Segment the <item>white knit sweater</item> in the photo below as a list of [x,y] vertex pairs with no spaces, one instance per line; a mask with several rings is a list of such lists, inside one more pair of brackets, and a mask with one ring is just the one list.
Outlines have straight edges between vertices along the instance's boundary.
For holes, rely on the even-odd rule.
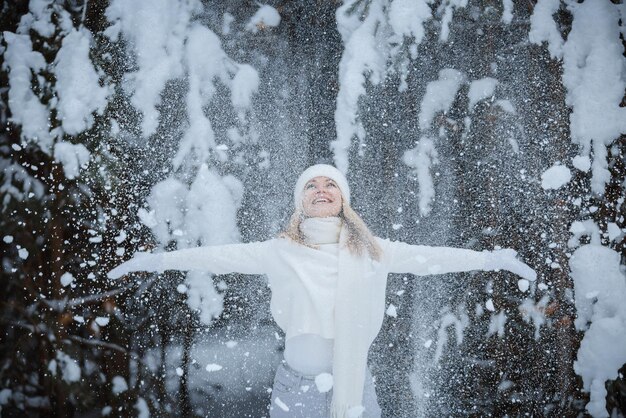
[[[238,273],[267,275],[272,292],[270,311],[276,322],[285,333],[287,338],[306,333],[316,334],[326,338],[334,338],[334,323],[333,319],[335,288],[337,273],[337,256],[332,253],[301,245],[286,239],[278,238],[260,242],[200,247],[150,255],[149,257],[140,257],[122,265],[111,272],[109,276],[119,276],[131,271],[197,270],[208,271],[215,274]],[[426,275],[488,269],[486,264],[490,253],[456,248],[422,246],[377,239],[383,251],[381,262],[370,261],[367,269],[382,283],[386,283],[387,273],[410,273],[416,275]],[[380,325],[376,325],[370,332],[377,333]]]

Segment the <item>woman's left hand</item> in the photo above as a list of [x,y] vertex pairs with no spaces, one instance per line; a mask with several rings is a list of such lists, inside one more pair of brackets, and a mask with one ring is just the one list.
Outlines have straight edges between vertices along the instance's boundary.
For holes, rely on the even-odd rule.
[[116,267],[107,273],[108,278],[112,280],[118,279],[118,278],[131,272],[142,271],[161,271],[161,265],[159,255],[146,252],[138,252],[129,260]]
[[530,267],[516,258],[517,252],[512,249],[504,249],[500,250],[495,250],[488,255],[488,259],[486,265],[486,270],[505,270],[515,274],[529,281],[535,281],[537,277],[536,272]]

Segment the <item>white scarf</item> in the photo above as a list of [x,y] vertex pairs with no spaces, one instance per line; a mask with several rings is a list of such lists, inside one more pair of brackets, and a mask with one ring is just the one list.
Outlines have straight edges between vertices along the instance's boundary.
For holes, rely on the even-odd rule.
[[300,230],[304,235],[306,243],[310,245],[317,245],[337,243],[339,242],[340,234],[342,227],[342,220],[338,217],[327,217],[321,218],[317,217],[315,218],[308,218],[302,221],[300,225]]
[[347,232],[340,218],[331,217],[327,218],[308,218],[301,223],[300,228],[305,236],[307,244],[316,245],[339,242],[338,267],[338,283],[335,297],[333,371],[334,384],[331,411],[331,418],[356,418],[361,416],[363,411],[362,400],[369,347],[380,329],[384,308],[385,283],[376,283],[371,265],[372,261],[367,255],[359,256],[352,254],[346,246]]

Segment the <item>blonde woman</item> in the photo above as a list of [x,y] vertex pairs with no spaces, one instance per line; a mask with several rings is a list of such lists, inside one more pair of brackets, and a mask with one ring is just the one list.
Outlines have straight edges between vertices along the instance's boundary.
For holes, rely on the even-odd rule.
[[507,270],[529,280],[535,280],[536,272],[516,258],[513,250],[488,251],[479,252],[466,249],[412,245],[381,239],[373,236],[363,221],[350,207],[350,191],[345,175],[330,165],[319,164],[310,167],[301,174],[294,189],[295,210],[285,231],[277,238],[262,242],[202,247],[157,254],[140,254],[110,272],[109,277],[115,278],[133,271],[202,270],[218,274],[237,272],[245,274],[267,274],[272,293],[270,309],[277,324],[285,333],[285,357],[276,374],[270,408],[270,417],[304,417],[335,418],[379,417],[381,413],[367,365],[368,350],[381,327],[384,315],[386,282],[388,273],[408,273],[416,275],[426,275],[479,270]]

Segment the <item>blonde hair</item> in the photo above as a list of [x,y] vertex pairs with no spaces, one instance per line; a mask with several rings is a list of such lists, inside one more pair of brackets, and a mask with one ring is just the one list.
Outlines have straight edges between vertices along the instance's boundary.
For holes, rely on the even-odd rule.
[[[380,261],[382,254],[382,250],[376,241],[373,235],[359,215],[354,211],[346,201],[346,199],[342,199],[342,209],[338,216],[342,219],[347,231],[347,236],[346,245],[350,252],[356,255],[361,256],[367,253],[372,260]],[[309,245],[305,242],[305,238],[299,226],[306,217],[304,213],[301,209],[297,209],[292,215],[286,228],[279,236],[284,238],[288,238],[297,243],[304,245]]]

